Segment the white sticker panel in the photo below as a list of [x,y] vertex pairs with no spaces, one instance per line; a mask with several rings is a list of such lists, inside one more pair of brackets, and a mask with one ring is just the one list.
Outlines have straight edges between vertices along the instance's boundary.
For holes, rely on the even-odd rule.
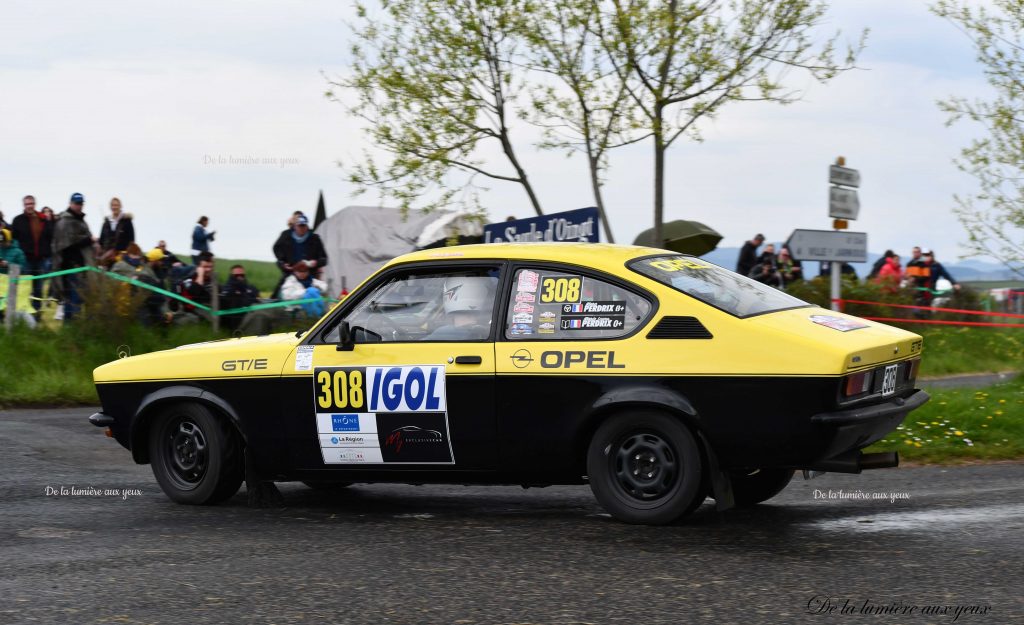
[[318,434],[376,433],[377,429],[375,415],[371,413],[317,413]]

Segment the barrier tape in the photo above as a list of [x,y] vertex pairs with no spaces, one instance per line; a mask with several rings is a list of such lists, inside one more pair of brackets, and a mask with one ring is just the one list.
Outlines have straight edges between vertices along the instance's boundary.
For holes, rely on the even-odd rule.
[[843,304],[847,303],[854,304],[871,305],[894,308],[927,310],[934,312],[945,312],[962,314],[999,317],[1024,319],[1024,314],[1003,313],[960,309],[943,308],[935,307],[877,302],[857,300],[838,299],[834,299],[833,302]]
[[[23,275],[12,281],[16,282],[47,279],[91,271],[122,282],[148,290],[187,304],[215,316],[236,315],[258,310],[299,306],[307,303],[324,302],[328,304],[336,304],[339,300],[324,297],[318,298],[309,298],[262,303],[244,307],[215,311],[209,306],[197,302],[179,294],[131,278],[90,266],[67,269],[39,275]],[[6,295],[0,295],[0,302],[6,301]],[[37,298],[45,301],[46,298]]]
[[961,321],[934,320],[930,319],[898,318],[872,317],[861,317],[864,319],[882,322],[909,323],[914,323],[944,325],[972,326],[987,327],[1010,327],[1023,328],[1024,324],[1016,323],[981,322]]

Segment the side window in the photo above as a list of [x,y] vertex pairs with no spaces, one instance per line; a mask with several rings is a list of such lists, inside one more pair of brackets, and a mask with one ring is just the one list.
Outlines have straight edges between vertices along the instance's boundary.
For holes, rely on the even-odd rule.
[[[499,280],[499,268],[458,270],[424,271],[397,275],[374,288],[344,317],[353,331],[356,343],[474,341],[486,340],[490,334],[490,327]],[[324,343],[338,343],[338,328],[334,327],[324,337]]]
[[628,334],[644,321],[651,311],[651,303],[644,298],[616,285],[587,276],[568,272],[544,269],[519,269],[513,279],[504,337],[513,340],[614,338]]

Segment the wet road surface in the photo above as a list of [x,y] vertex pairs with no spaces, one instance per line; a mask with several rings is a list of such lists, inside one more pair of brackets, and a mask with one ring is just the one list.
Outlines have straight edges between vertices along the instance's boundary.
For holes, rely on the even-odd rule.
[[374,485],[329,494],[290,484],[281,486],[287,508],[270,510],[246,508],[244,491],[223,506],[197,508],[172,504],[161,492],[147,466],[133,465],[128,452],[86,422],[90,409],[0,411],[0,623],[745,623],[1024,623],[1024,464],[907,468],[795,480],[780,496],[756,508],[717,513],[709,502],[683,524],[658,528],[623,525],[607,517],[584,486],[547,488]]

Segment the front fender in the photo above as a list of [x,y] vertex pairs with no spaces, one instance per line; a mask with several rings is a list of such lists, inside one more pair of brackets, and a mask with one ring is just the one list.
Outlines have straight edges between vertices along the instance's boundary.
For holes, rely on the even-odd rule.
[[138,409],[133,417],[130,436],[132,456],[136,463],[144,464],[149,462],[148,436],[151,421],[161,406],[180,401],[190,401],[204,404],[227,417],[246,443],[247,439],[238,414],[228,402],[219,396],[201,388],[189,385],[176,385],[159,389],[143,397]]

